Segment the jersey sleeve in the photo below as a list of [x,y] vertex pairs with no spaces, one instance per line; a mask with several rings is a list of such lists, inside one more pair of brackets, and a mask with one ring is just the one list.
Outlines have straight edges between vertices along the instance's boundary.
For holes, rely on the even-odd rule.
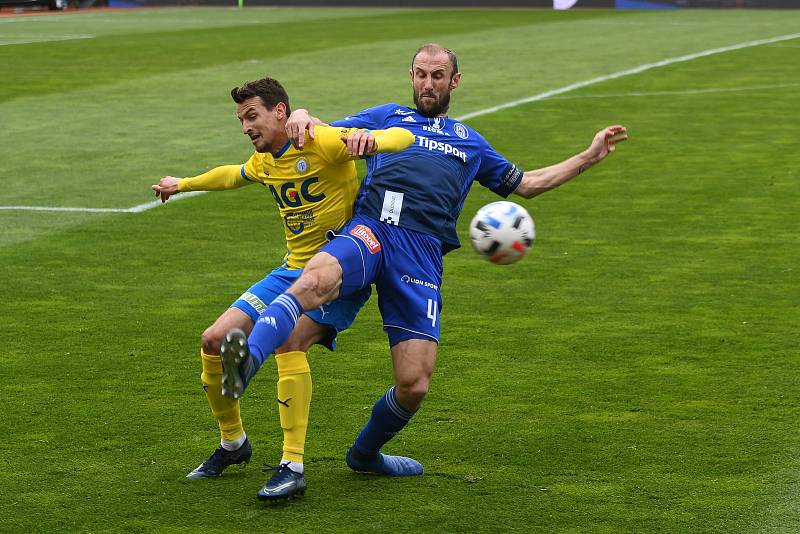
[[375,130],[383,128],[386,118],[394,108],[400,107],[396,104],[387,104],[366,109],[358,113],[330,123],[331,126],[352,128],[351,127]]
[[502,156],[484,140],[482,140],[481,162],[476,177],[479,183],[501,196],[506,198],[518,188],[523,176],[523,172],[515,165],[507,160]]
[[415,140],[415,135],[410,131],[403,128],[395,127],[384,130],[376,130],[372,132],[375,137],[377,146],[376,153],[393,152],[399,152],[407,148],[413,144]]
[[[315,142],[318,151],[323,158],[330,163],[341,163],[358,158],[349,154],[346,146],[340,137],[356,131],[364,131],[360,128],[328,127],[319,126],[315,130]],[[377,130],[371,131],[376,140],[377,146],[376,153],[391,152],[398,152],[407,148],[414,142],[415,136],[409,131],[402,128],[393,127],[385,130]]]
[[178,192],[199,191],[218,191],[242,187],[251,183],[240,175],[240,165],[227,165],[214,168],[207,172],[194,177],[181,179],[178,183]]
[[313,142],[317,151],[323,159],[329,163],[340,163],[345,162],[351,159],[345,145],[341,139],[341,135],[352,129],[327,126],[317,126],[315,129],[315,138]]
[[252,183],[262,183],[261,178],[264,178],[263,165],[263,157],[256,152],[254,152],[251,156],[239,169],[239,174],[243,180]]

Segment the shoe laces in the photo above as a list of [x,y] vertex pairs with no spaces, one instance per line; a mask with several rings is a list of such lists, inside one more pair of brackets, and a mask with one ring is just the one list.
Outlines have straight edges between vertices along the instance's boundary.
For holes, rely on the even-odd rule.
[[272,471],[279,472],[285,469],[291,470],[288,462],[287,462],[276,465],[278,466],[266,465],[262,468],[262,472],[270,472]]
[[289,462],[283,463],[277,466],[267,465],[262,468],[262,472],[275,472],[270,479],[270,481],[276,481],[282,480],[293,475],[300,475],[289,467]]
[[227,451],[220,445],[214,452],[202,465],[209,467],[211,466],[218,467],[223,463],[223,457]]

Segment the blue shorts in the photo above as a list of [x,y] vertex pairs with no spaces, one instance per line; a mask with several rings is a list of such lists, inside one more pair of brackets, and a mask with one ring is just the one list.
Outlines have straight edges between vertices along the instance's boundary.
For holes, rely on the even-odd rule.
[[[245,312],[255,323],[260,315],[275,298],[286,291],[302,273],[302,269],[289,269],[283,266],[274,270],[263,279],[252,286],[231,305]],[[337,333],[344,330],[351,326],[358,312],[370,297],[371,289],[366,287],[318,308],[305,314],[319,324],[331,327],[331,335],[319,343],[331,350],[335,350]]]
[[340,232],[329,232],[330,242],[321,249],[337,258],[343,270],[343,282],[340,295],[356,294],[374,282],[378,295],[378,305],[391,346],[408,339],[428,339],[438,343],[440,330],[439,315],[442,305],[440,288],[442,275],[442,248],[441,241],[432,236],[386,223],[358,214]]

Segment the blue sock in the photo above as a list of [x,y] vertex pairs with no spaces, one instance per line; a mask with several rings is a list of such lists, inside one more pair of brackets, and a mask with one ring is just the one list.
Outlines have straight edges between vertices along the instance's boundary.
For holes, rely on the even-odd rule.
[[393,386],[375,403],[370,419],[360,432],[355,441],[354,445],[357,451],[368,457],[377,455],[380,448],[405,426],[414,414],[401,406],[397,400]]
[[295,297],[288,293],[283,293],[273,300],[262,314],[258,318],[248,339],[249,351],[257,362],[259,367],[274,351],[278,347],[284,343],[289,336],[303,310]]

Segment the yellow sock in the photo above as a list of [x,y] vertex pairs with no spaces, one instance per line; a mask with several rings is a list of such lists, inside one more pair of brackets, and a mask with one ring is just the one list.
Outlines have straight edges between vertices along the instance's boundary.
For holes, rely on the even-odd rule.
[[202,370],[201,379],[212,413],[219,423],[222,441],[235,441],[241,438],[244,433],[240,412],[239,401],[222,396],[221,390],[222,378],[222,362],[220,356],[208,355],[201,350]]
[[309,365],[306,358],[306,353],[297,351],[276,355],[275,359],[277,364],[278,372],[278,381],[277,386],[280,420],[284,435],[283,454],[283,459],[299,463],[303,462],[304,447],[308,422],[312,392],[312,383]]

